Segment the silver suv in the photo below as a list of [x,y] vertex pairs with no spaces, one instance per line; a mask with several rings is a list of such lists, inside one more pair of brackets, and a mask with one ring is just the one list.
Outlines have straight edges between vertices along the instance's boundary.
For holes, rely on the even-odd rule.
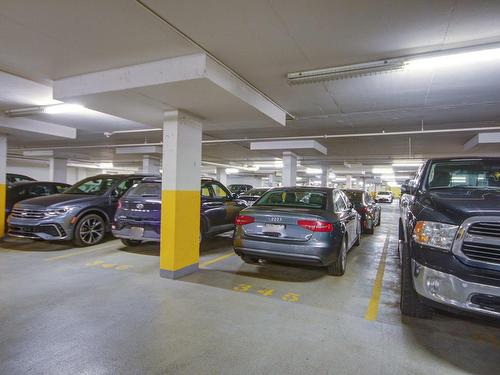
[[148,175],[98,175],[78,182],[63,193],[30,199],[15,204],[7,221],[8,225],[8,234],[11,236],[43,240],[72,240],[77,246],[88,246],[97,244],[102,241],[105,235],[110,229],[110,224],[117,208],[119,198],[132,186]]

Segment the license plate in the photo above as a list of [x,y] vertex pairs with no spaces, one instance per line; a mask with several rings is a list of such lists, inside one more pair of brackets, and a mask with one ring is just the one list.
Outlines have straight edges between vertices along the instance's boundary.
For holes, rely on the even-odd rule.
[[132,227],[130,231],[130,234],[132,238],[137,239],[141,239],[143,236],[144,232],[144,228],[140,227]]
[[285,225],[279,224],[265,224],[264,228],[264,232],[272,233],[276,233],[283,234],[283,233],[285,229]]

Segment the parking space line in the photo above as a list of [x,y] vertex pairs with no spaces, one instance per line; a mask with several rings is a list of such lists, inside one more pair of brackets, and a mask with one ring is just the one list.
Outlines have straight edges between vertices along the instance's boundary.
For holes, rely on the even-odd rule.
[[204,268],[210,265],[218,262],[228,258],[236,254],[233,252],[231,252],[229,253],[202,263],[201,265],[200,263],[200,268]]
[[373,288],[372,293],[367,310],[365,314],[365,319],[371,321],[375,321],[377,317],[381,294],[386,261],[389,244],[390,236],[390,230],[387,234],[384,244],[383,250],[381,255]]
[[74,256],[88,253],[96,251],[103,250],[113,247],[114,246],[104,246],[106,247],[101,247],[89,249],[84,250],[75,252],[69,254],[65,254],[57,256],[47,258],[44,260],[50,261],[63,259]]

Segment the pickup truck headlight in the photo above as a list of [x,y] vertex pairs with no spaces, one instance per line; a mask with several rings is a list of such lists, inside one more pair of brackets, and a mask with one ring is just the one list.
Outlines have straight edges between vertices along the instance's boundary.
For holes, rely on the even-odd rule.
[[61,216],[65,215],[73,209],[73,207],[62,207],[64,208],[51,209],[47,209],[45,212],[45,216],[48,217],[52,217]]
[[427,221],[417,221],[414,230],[413,239],[420,244],[450,251],[458,229],[458,225],[452,225],[443,223]]

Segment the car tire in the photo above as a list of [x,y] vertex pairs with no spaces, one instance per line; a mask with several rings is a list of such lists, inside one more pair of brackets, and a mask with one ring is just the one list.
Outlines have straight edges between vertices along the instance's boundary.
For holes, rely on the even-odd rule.
[[402,250],[401,279],[401,292],[400,309],[402,314],[406,316],[424,319],[431,319],[433,314],[433,309],[421,302],[417,293],[414,288],[412,279],[411,260],[409,256],[408,251],[404,243],[403,242],[401,252]]
[[367,234],[374,234],[374,230],[375,224],[372,220],[372,224],[371,227],[368,227],[368,221],[365,221],[365,224],[367,225],[363,225],[363,228],[365,228],[363,232]]
[[99,244],[104,239],[106,232],[106,224],[103,218],[96,214],[91,214],[81,217],[75,226],[73,243],[77,246],[83,247],[86,246],[91,246]]
[[245,255],[241,255],[241,259],[244,260],[242,261],[248,264],[258,264],[260,259],[252,257]]
[[377,222],[376,226],[380,226],[381,224],[381,212],[379,211],[378,219]]
[[143,242],[139,240],[121,239],[121,241],[125,246],[130,247],[136,247],[141,245],[142,243]]
[[347,250],[347,243],[346,239],[343,239],[342,243],[337,260],[326,268],[329,275],[338,276],[343,276],[346,270]]

